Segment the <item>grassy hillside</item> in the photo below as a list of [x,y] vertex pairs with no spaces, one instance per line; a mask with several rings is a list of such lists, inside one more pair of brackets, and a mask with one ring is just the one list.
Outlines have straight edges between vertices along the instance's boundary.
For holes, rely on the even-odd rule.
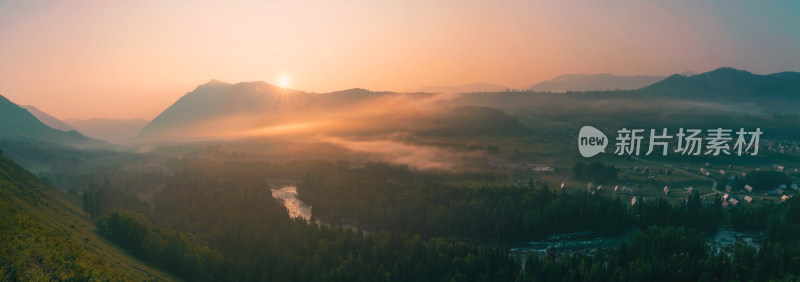
[[0,153],[0,243],[0,281],[84,280],[175,280],[172,277],[153,269],[130,257],[96,234],[96,228],[76,206],[68,200],[67,195],[55,188],[47,185]]

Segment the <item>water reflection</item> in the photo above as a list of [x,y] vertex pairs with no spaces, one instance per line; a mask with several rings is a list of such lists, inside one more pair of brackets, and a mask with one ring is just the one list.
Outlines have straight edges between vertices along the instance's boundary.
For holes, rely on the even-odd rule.
[[297,198],[297,191],[296,187],[292,186],[286,186],[280,189],[272,189],[272,197],[282,202],[288,211],[290,217],[294,218],[299,217],[309,220],[312,214],[311,207],[303,202]]

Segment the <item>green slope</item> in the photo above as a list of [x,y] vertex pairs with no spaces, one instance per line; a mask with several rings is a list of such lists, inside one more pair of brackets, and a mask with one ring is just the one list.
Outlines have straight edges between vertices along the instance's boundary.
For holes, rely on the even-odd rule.
[[23,281],[68,280],[78,281],[95,280],[174,280],[174,278],[141,263],[96,234],[96,227],[87,218],[67,197],[62,191],[46,184],[0,153],[0,281]]

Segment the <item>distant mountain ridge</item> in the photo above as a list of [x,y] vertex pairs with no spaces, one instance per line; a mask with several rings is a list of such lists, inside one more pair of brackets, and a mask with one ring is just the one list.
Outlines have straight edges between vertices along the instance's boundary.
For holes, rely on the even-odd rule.
[[6,156],[27,169],[38,173],[50,171],[54,166],[66,166],[80,163],[87,156],[99,153],[104,153],[116,150],[115,146],[103,141],[87,137],[74,130],[67,132],[52,128],[44,124],[30,112],[0,95],[0,148]]
[[[150,122],[136,138],[135,142],[186,141],[198,141],[221,138],[241,138],[253,130],[283,125],[296,125],[305,126],[317,123],[327,124],[318,129],[322,132],[349,132],[346,134],[376,134],[408,130],[423,133],[422,127],[438,126],[438,130],[452,134],[471,135],[478,134],[473,128],[480,123],[487,132],[501,132],[505,134],[525,134],[525,127],[518,124],[517,120],[501,112],[497,113],[490,109],[478,108],[461,109],[459,116],[445,108],[426,118],[414,113],[419,104],[437,103],[438,99],[425,100],[437,96],[433,93],[412,93],[378,92],[357,88],[325,93],[311,93],[277,87],[264,82],[245,82],[233,84],[213,80],[208,83],[199,86],[179,99]],[[357,116],[359,111],[373,112],[369,118],[361,119]],[[383,114],[375,114],[374,109],[384,107],[388,110]],[[339,126],[343,115],[349,120],[347,125]],[[457,118],[447,119],[448,114]],[[325,116],[331,111],[334,116]],[[493,126],[505,126],[500,129]],[[434,121],[438,124],[428,124]],[[354,113],[348,112],[355,109]]]
[[106,143],[95,139],[89,138],[75,131],[71,131],[67,132],[52,128],[46,125],[30,112],[0,95],[0,139],[19,140],[36,140],[55,143],[79,148],[109,145]]
[[77,129],[70,125],[65,123],[59,119],[54,117],[39,109],[34,106],[30,105],[19,105],[28,110],[32,114],[40,121],[49,127],[63,131],[72,131]]
[[645,75],[625,76],[620,76],[607,73],[601,74],[567,74],[558,76],[549,80],[543,81],[529,87],[528,90],[541,91],[559,92],[574,91],[614,90],[629,90],[642,88],[664,79],[667,76],[649,76]]
[[482,92],[498,92],[503,91],[509,89],[508,87],[504,86],[487,83],[470,83],[472,84],[467,84],[455,86],[425,86],[417,89],[412,92],[437,93],[459,93]]
[[[764,75],[759,75],[743,70],[727,67],[723,67],[707,72],[689,76],[678,74],[673,75],[646,88],[649,89],[666,89],[689,88],[708,90],[723,90],[728,91],[732,90],[741,91],[770,90],[768,89],[790,91],[795,89],[791,87],[796,85],[798,79],[800,79],[800,72],[782,72]],[[785,86],[790,88],[775,88],[775,86],[781,87]]]
[[91,119],[82,120],[76,119],[67,119],[64,122],[78,129],[78,131],[90,137],[112,142],[119,143],[134,137],[147,125],[148,121],[143,119],[133,119],[129,120],[102,118],[93,118]]
[[[317,120],[325,119],[327,111],[346,109],[351,105],[387,95],[396,95],[401,99],[424,99],[437,95],[429,93],[402,94],[391,92],[375,92],[358,88],[319,94],[281,88],[262,82],[245,82],[233,84],[212,80],[183,96],[147,125],[136,138],[142,140],[161,134],[181,136],[182,132],[195,132],[214,134],[220,131],[239,132],[246,132],[252,128],[284,124],[300,124],[311,121],[306,116],[318,116]],[[626,88],[635,88],[623,92],[632,96],[614,98],[624,100],[637,99],[641,102],[647,102],[648,97],[679,98],[686,101],[697,101],[713,99],[726,99],[727,104],[756,103],[775,109],[800,106],[800,73],[786,72],[768,75],[758,75],[730,68],[722,68],[701,74],[687,73],[678,74],[653,82],[662,77],[654,76],[636,76],[622,77],[609,74],[593,75],[564,75],[550,82],[571,84],[582,80],[584,89],[612,87],[607,78],[617,82],[628,79],[638,84],[634,85],[628,84]],[[477,106],[503,109],[513,112],[522,104],[513,102],[515,96],[538,95],[533,93],[525,94],[514,92],[509,96],[461,95],[449,98],[454,99],[440,106]],[[378,107],[403,107],[402,103],[389,102]],[[471,110],[470,114],[478,116],[483,112]],[[360,126],[369,126],[370,120],[364,120]],[[593,91],[587,90],[582,95],[591,95]],[[563,97],[577,99],[575,94]],[[619,83],[615,89],[624,88]],[[187,129],[194,126],[194,131]],[[446,126],[454,126],[452,122]],[[395,124],[393,120],[387,123]]]
[[703,100],[718,100],[723,99],[738,102],[749,102],[773,106],[777,110],[800,105],[800,72],[783,72],[764,75],[754,74],[750,72],[727,67],[723,67],[715,70],[691,76],[687,76],[676,74],[643,89],[647,93],[664,96],[693,98]]

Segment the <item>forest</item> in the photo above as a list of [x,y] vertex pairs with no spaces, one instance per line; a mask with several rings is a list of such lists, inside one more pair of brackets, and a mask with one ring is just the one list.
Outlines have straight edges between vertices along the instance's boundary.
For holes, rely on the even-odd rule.
[[[97,225],[102,235],[130,251],[134,255],[187,280],[271,280],[294,281],[316,280],[359,281],[493,281],[658,280],[736,280],[795,279],[800,273],[800,246],[795,239],[800,233],[799,200],[791,199],[783,204],[728,210],[721,207],[719,198],[705,204],[696,191],[678,205],[662,199],[647,200],[633,206],[616,195],[565,191],[532,179],[520,187],[450,187],[441,181],[452,176],[413,171],[403,166],[374,163],[356,166],[346,162],[308,161],[264,163],[218,162],[183,160],[172,162],[173,174],[167,177],[167,187],[153,195],[152,208],[108,181],[87,191],[85,207],[90,214],[97,213]],[[541,239],[552,235],[586,230],[603,236],[634,232],[620,246],[586,253],[534,255],[521,259],[509,255],[503,244]],[[289,217],[283,205],[274,199],[266,182],[271,170],[299,176],[298,196],[312,206],[314,215],[310,220]],[[706,237],[722,227],[743,231],[760,230],[768,233],[761,249],[740,245],[724,250],[706,243]]]

